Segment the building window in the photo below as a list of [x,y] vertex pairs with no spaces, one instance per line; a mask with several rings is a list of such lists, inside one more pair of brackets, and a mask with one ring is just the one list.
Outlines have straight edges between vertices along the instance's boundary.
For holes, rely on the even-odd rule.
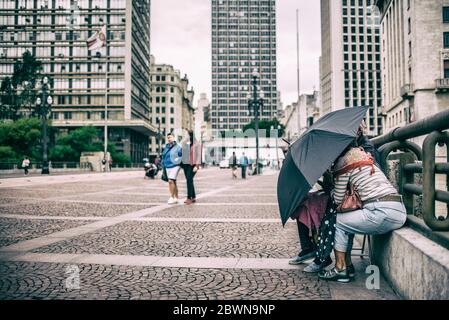
[[444,48],[449,48],[449,32],[444,32]]
[[64,112],[64,120],[71,120],[72,118],[72,113],[70,112]]
[[449,7],[443,7],[443,23],[449,23]]
[[445,79],[449,79],[449,60],[444,60],[444,77]]

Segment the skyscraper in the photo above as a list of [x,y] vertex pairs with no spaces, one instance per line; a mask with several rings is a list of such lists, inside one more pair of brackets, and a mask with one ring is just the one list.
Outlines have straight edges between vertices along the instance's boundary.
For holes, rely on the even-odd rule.
[[380,17],[378,9],[374,5],[374,0],[321,0],[322,46],[322,53],[320,71],[320,82],[322,98],[322,110],[323,114],[347,107],[364,106],[369,106],[370,109],[367,114],[366,121],[370,135],[379,135],[382,131],[382,103],[380,53]]
[[261,119],[270,119],[276,116],[278,100],[277,96],[276,53],[276,2],[272,0],[261,1],[257,0],[211,0],[212,4],[212,96],[211,111],[212,129],[226,130],[233,129],[240,129],[251,121],[253,117],[249,115],[247,93],[252,90],[251,86],[252,72],[257,71],[260,75],[258,82],[260,91],[264,92],[264,106],[260,113]]
[[[139,161],[148,154],[149,136],[155,134],[156,129],[150,122],[150,0],[141,0],[131,1],[121,0],[107,1],[93,0],[39,1],[9,0],[0,2],[0,81],[6,76],[12,76],[14,63],[28,50],[43,63],[43,73],[53,80],[52,92],[54,99],[52,118],[52,125],[60,131],[67,131],[77,127],[89,125],[97,127],[101,136],[105,125],[106,105],[108,112],[107,121],[109,142],[114,143],[117,150],[130,156],[133,161]],[[105,25],[107,33],[107,46],[89,52],[86,41],[90,36]]]

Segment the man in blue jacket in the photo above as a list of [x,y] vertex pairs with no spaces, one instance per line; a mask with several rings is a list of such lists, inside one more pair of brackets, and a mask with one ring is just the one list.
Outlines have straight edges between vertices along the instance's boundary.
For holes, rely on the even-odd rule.
[[172,133],[167,134],[167,143],[162,153],[162,165],[166,172],[168,180],[169,186],[170,197],[167,204],[178,204],[178,190],[176,181],[178,174],[180,170],[180,166],[182,159],[182,148],[176,142]]
[[244,152],[240,158],[240,164],[242,171],[242,179],[246,179],[246,175],[248,164],[249,166],[249,161]]

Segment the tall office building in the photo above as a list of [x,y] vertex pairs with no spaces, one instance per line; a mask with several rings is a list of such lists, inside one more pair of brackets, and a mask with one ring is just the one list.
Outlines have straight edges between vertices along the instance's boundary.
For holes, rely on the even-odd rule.
[[[109,141],[115,144],[117,150],[129,155],[133,161],[139,161],[148,155],[149,136],[155,134],[156,129],[150,122],[150,0],[137,0],[133,1],[121,0],[57,0],[1,0],[0,5],[0,81],[6,76],[12,76],[14,64],[27,49],[43,63],[43,73],[53,80],[52,93],[54,97],[54,103],[52,111],[52,125],[62,131],[67,131],[73,128],[89,125],[96,126],[102,139],[107,103],[108,115]],[[106,24],[107,46],[97,50],[89,51],[86,43],[87,39]]]
[[212,0],[212,101],[211,105],[212,129],[224,130],[235,129],[241,129],[252,120],[253,114],[249,115],[247,93],[252,90],[251,84],[253,71],[257,70],[260,75],[258,81],[259,89],[264,92],[264,106],[260,113],[262,119],[272,119],[276,114],[278,100],[277,96],[276,57],[276,2],[272,0]]
[[321,0],[322,48],[322,53],[320,69],[320,89],[322,96],[322,110],[323,114],[347,107],[362,106],[371,107],[367,114],[366,121],[370,135],[374,136],[382,133],[382,103],[380,53],[380,17],[379,12],[374,5],[374,0]]
[[382,25],[381,32],[382,48],[383,106],[386,117],[386,131],[390,131],[396,128],[427,117],[449,108],[449,2],[429,0],[412,1],[408,0],[393,0],[385,1],[377,0],[382,16]]

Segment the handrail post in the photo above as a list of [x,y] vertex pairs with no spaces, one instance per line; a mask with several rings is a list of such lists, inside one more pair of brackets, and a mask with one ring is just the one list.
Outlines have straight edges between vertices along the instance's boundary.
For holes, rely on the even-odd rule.
[[403,195],[403,199],[404,205],[407,211],[407,214],[412,215],[414,214],[414,196],[412,193],[404,191],[404,184],[414,184],[414,172],[407,172],[404,165],[416,162],[413,155],[409,153],[404,153],[406,154],[401,155],[399,162],[399,174],[398,181],[399,193]]
[[423,164],[423,217],[426,224],[434,231],[449,231],[449,218],[439,217],[435,217],[435,203],[436,199],[435,192],[435,177],[436,173],[435,162],[435,148],[438,143],[442,143],[449,144],[449,133],[445,132],[444,133],[436,131],[428,135],[424,141],[423,146],[423,157],[424,155]]

